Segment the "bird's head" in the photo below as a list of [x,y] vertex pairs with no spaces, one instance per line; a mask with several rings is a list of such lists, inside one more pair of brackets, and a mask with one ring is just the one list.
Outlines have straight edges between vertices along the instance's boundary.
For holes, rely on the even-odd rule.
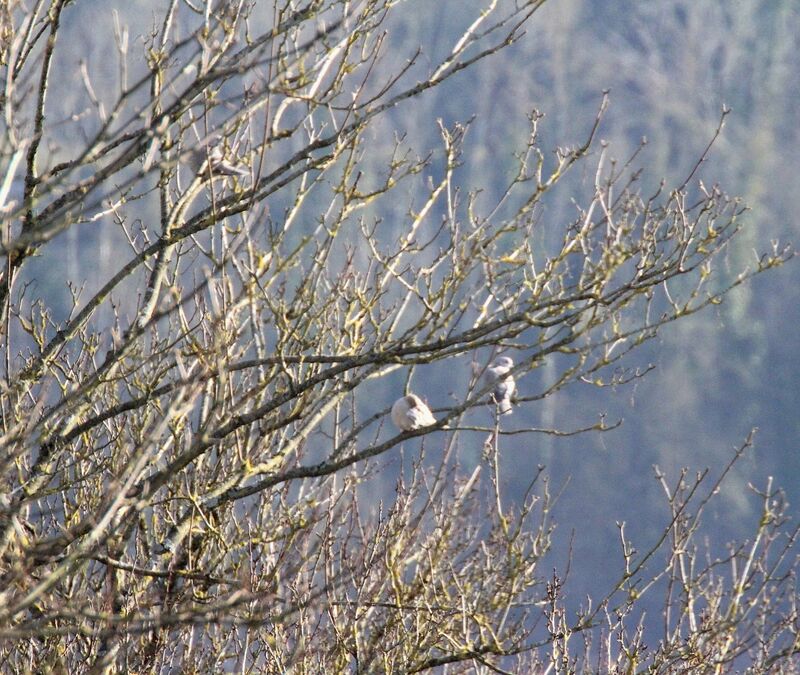
[[421,399],[415,394],[410,394],[405,397],[405,400],[409,407],[412,408],[419,406],[423,403]]
[[512,368],[514,364],[513,359],[507,356],[500,356],[495,360],[494,365],[496,367],[506,368],[508,369]]

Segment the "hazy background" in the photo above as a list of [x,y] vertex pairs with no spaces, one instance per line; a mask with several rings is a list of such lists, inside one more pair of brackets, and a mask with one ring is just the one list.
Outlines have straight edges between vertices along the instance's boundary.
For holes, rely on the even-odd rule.
[[[592,123],[603,90],[610,89],[611,105],[599,132],[616,158],[625,159],[645,135],[649,143],[635,164],[645,168],[644,186],[682,182],[713,135],[723,102],[732,108],[725,131],[697,176],[743,198],[750,207],[746,230],[727,255],[733,269],[776,238],[792,240],[797,233],[800,75],[800,6],[794,1],[662,0],[658,2],[553,0],[537,13],[525,37],[518,43],[408,105],[397,107],[382,121],[371,148],[377,167],[391,147],[392,132],[407,132],[410,144],[421,150],[438,146],[437,117],[449,123],[475,116],[457,178],[465,191],[481,186],[489,203],[513,171],[513,152],[521,149],[529,132],[526,114],[535,108],[546,114],[540,129],[544,151],[581,142]],[[799,314],[797,292],[800,265],[792,263],[728,297],[722,305],[670,326],[626,363],[631,366],[653,363],[657,368],[638,384],[614,390],[575,385],[542,403],[522,406],[507,424],[572,428],[595,422],[599,413],[625,420],[620,430],[558,441],[546,436],[512,437],[503,441],[504,479],[511,495],[523,489],[539,463],[545,465],[555,487],[570,481],[556,508],[556,557],[563,562],[571,534],[575,532],[572,585],[567,588],[577,604],[586,592],[603,593],[620,561],[616,521],[625,521],[639,551],[655,540],[668,518],[666,503],[650,467],[660,465],[673,484],[681,467],[718,473],[753,426],[759,427],[755,447],[737,467],[716,507],[707,515],[709,539],[722,555],[724,543],[752,531],[761,516],[746,484],[762,487],[770,474],[784,487],[792,504],[800,503],[798,444]],[[462,10],[482,6],[479,2],[412,0],[388,24],[390,45],[424,45],[423,59],[433,59],[449,50],[472,16]],[[64,278],[95,283],[115,267],[114,245],[101,228],[73,229],[64,236],[63,264],[34,267],[38,288],[54,303],[67,300]],[[60,62],[63,114],[72,106],[70,75],[83,57],[96,77],[115,78],[109,6],[99,0],[68,8],[65,18],[86,38],[73,44],[74,57]],[[545,200],[539,219],[544,235],[560,233],[574,213],[573,199],[586,204],[596,162],[591,160]],[[134,36],[155,26],[166,2],[114,3]],[[462,384],[434,375],[425,394],[433,405],[443,405]],[[521,393],[534,393],[553,377],[551,363],[518,382]],[[477,461],[483,438],[463,439],[459,450],[466,466]],[[134,40],[130,51],[142,53],[142,40]]]

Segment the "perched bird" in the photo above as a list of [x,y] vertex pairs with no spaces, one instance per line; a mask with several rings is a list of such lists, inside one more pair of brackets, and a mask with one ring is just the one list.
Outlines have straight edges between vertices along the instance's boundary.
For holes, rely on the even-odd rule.
[[426,426],[436,424],[436,421],[427,405],[416,394],[409,394],[396,401],[392,407],[391,416],[393,423],[400,429],[404,431],[417,429]]
[[190,164],[195,172],[202,175],[207,175],[209,167],[213,175],[224,176],[246,176],[250,175],[248,170],[240,166],[238,166],[226,159],[221,146],[214,144],[209,144],[207,147],[196,149],[192,151],[190,158]]
[[225,159],[221,146],[216,145],[209,148],[208,156],[208,160],[213,174],[232,176],[233,175],[248,176],[250,172],[240,166],[237,166]]
[[490,401],[496,404],[500,414],[508,414],[512,413],[512,404],[511,400],[516,388],[516,384],[514,378],[509,373],[514,364],[512,358],[505,356],[501,356],[496,359],[493,364],[486,369],[485,378],[486,384],[494,383],[494,389],[490,396]]

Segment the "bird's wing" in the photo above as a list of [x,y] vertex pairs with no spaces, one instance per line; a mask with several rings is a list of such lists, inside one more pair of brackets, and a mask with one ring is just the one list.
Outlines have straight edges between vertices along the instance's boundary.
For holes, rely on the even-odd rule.
[[212,171],[218,174],[231,176],[236,175],[245,176],[249,175],[249,172],[243,168],[235,165],[224,159],[222,159],[216,163],[212,163]]
[[501,414],[506,414],[512,412],[512,406],[511,397],[513,396],[516,386],[513,376],[510,375],[503,377],[509,370],[505,369],[498,376],[503,379],[497,379],[492,393],[489,400],[498,405]]
[[409,409],[407,415],[413,424],[415,428],[423,426],[427,426],[435,423],[436,421],[428,408],[417,406]]

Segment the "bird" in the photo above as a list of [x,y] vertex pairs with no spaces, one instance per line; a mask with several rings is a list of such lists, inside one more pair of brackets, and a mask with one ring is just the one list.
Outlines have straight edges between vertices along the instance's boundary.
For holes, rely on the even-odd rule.
[[226,160],[221,147],[216,145],[209,148],[208,157],[208,162],[213,174],[231,176],[236,175],[245,176],[249,175],[249,171]]
[[198,148],[191,151],[190,156],[190,165],[200,176],[207,175],[210,168],[212,174],[218,176],[249,176],[249,171],[242,167],[234,164],[225,158],[222,147],[213,143],[209,143],[207,147]]
[[512,414],[512,404],[511,399],[516,389],[516,384],[513,376],[508,372],[513,368],[514,362],[510,357],[502,356],[496,359],[493,364],[486,369],[485,378],[486,384],[494,383],[494,388],[490,396],[490,401],[496,404],[498,408],[499,414]]
[[391,411],[391,417],[394,424],[403,431],[413,430],[436,424],[437,420],[433,416],[430,410],[420,397],[411,393],[397,400],[393,405]]

